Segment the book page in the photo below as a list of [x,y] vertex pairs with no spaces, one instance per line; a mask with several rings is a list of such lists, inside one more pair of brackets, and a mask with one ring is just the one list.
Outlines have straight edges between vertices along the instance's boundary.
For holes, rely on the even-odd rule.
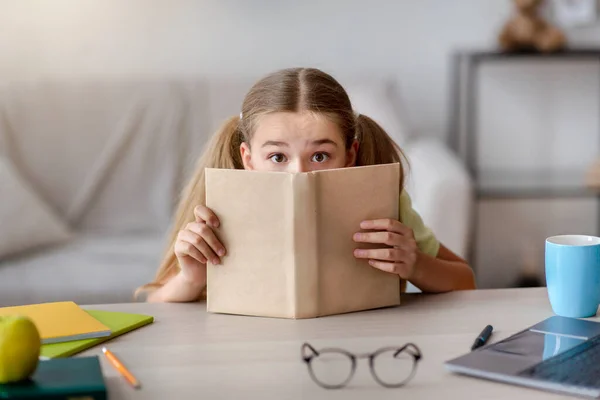
[[395,305],[400,303],[400,288],[398,275],[385,272],[370,266],[367,260],[357,260],[352,252],[357,248],[381,248],[387,245],[371,245],[353,242],[353,234],[360,231],[360,222],[367,219],[398,218],[399,208],[399,184],[400,172],[399,163],[375,166],[348,168],[315,172],[317,176],[318,212],[319,305],[321,315],[327,315]]
[[317,203],[318,196],[317,189],[317,175],[310,173],[293,174],[293,207],[294,211],[293,222],[293,246],[294,268],[295,275],[293,288],[294,292],[294,318],[312,318],[320,315],[319,265],[318,260],[318,234],[317,230],[319,213]]
[[221,226],[216,231],[228,252],[220,265],[207,265],[207,309],[213,312],[280,317],[294,317],[294,290],[293,215],[292,174],[220,169],[206,169],[206,198],[207,206],[214,211],[220,220]]

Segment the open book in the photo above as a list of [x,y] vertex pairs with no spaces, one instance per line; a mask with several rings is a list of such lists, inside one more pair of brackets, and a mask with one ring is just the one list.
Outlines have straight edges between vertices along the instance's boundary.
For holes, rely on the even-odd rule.
[[212,312],[287,318],[308,318],[397,305],[401,302],[399,276],[381,271],[354,257],[353,250],[357,248],[379,248],[386,245],[370,245],[353,242],[353,234],[360,231],[360,222],[366,219],[392,218],[398,220],[400,164],[381,165],[338,169],[304,173],[263,172],[240,170],[206,169],[206,203],[220,219],[221,225],[216,232],[228,251],[220,265],[207,265],[207,310]]

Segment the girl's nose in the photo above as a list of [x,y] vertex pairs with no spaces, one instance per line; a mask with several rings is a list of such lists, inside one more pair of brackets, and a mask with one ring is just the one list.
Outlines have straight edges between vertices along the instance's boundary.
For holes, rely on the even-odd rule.
[[308,164],[300,160],[295,160],[295,161],[289,164],[288,172],[295,173],[302,173],[307,172],[309,171]]

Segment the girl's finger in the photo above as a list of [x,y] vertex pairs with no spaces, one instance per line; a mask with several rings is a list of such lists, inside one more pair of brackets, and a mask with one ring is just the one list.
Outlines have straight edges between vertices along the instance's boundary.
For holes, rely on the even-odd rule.
[[212,210],[204,206],[200,205],[195,207],[194,212],[195,217],[197,222],[201,223],[203,222],[207,224],[212,227],[217,228],[220,224],[219,220]]
[[403,236],[398,233],[386,231],[382,231],[380,232],[359,232],[354,234],[353,238],[355,242],[369,243],[374,243],[385,244],[391,246],[401,246],[402,242],[407,239]]
[[205,258],[213,264],[219,264],[220,260],[215,252],[209,245],[201,235],[197,233],[192,230],[184,230],[180,235],[181,238],[195,246],[195,248],[199,250]]
[[385,231],[394,232],[406,236],[413,236],[412,230],[398,221],[393,219],[379,219],[375,220],[369,220],[361,222],[360,227],[361,229],[370,230],[381,230]]
[[395,262],[402,262],[405,258],[405,252],[399,249],[395,248],[387,248],[383,249],[357,249],[353,252],[356,258],[365,259],[386,261]]
[[197,234],[206,242],[213,252],[220,256],[224,256],[226,252],[224,245],[220,242],[214,232],[210,227],[205,224],[201,223],[191,223],[187,225],[187,229]]
[[218,264],[222,261],[217,254],[209,245],[204,238],[195,232],[188,230],[185,236],[187,240],[195,246],[204,256],[209,261],[214,264]]
[[369,260],[369,264],[374,267],[383,271],[391,273],[396,274],[403,278],[406,278],[408,266],[403,263],[396,263],[388,262],[373,260]]
[[198,248],[192,243],[182,238],[176,242],[174,250],[175,254],[180,257],[185,257],[187,256],[192,258],[203,264],[204,264],[208,261]]

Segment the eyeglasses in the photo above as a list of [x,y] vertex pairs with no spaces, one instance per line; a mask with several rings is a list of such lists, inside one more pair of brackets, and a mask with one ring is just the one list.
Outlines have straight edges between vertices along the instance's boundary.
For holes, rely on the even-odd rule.
[[303,343],[301,350],[303,361],[307,364],[310,376],[320,386],[327,389],[338,389],[347,385],[355,374],[357,359],[362,358],[368,358],[370,370],[373,377],[379,384],[387,388],[397,388],[402,386],[412,379],[416,371],[417,362],[422,358],[421,350],[414,344],[408,343],[401,347],[383,347],[372,353],[362,354],[355,354],[339,348],[326,348],[318,350],[308,343]]

